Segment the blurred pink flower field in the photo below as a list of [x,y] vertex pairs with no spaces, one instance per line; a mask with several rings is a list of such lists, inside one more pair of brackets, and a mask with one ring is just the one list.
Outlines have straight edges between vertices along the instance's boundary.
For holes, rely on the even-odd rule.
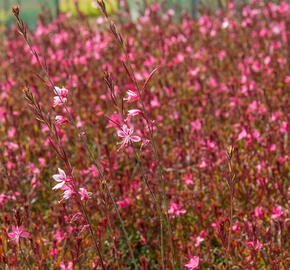
[[112,16],[107,14],[105,1],[97,0],[102,15],[94,20],[79,12],[75,18],[66,13],[50,21],[47,14],[41,15],[35,32],[30,31],[21,18],[21,7],[12,7],[16,23],[11,29],[1,30],[0,55],[0,255],[0,269],[241,269],[289,269],[289,194],[289,88],[290,84],[289,47],[290,3],[252,0],[249,5],[228,1],[227,5],[216,12],[202,7],[197,20],[184,13],[176,23],[173,9],[167,10],[159,4],[151,4],[137,21],[130,21],[129,8],[123,0],[123,9]]

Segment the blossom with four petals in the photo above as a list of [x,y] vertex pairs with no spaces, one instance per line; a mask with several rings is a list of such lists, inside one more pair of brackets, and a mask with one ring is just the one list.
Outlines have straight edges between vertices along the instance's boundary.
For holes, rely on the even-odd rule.
[[134,128],[132,127],[130,128],[129,129],[125,123],[122,128],[122,130],[118,130],[117,132],[118,136],[123,138],[123,141],[121,143],[121,147],[118,149],[120,149],[127,146],[130,142],[137,142],[141,141],[141,138],[138,136],[132,135],[134,131]]
[[71,180],[70,178],[66,176],[66,174],[62,169],[58,168],[59,174],[57,174],[53,175],[53,179],[59,183],[57,184],[52,188],[53,190],[58,189],[64,188],[63,187],[64,185]]
[[8,233],[8,237],[12,239],[10,240],[15,240],[17,244],[18,242],[19,244],[20,238],[21,237],[26,238],[30,235],[29,234],[28,232],[23,232],[23,228],[24,228],[22,224],[20,227],[18,227],[12,226],[12,233]]

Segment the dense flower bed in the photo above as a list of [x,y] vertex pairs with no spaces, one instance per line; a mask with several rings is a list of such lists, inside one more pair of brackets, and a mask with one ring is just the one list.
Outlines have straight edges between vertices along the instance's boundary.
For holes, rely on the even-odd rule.
[[[197,21],[184,14],[178,24],[173,23],[174,10],[163,11],[158,4],[152,5],[137,22],[125,21],[129,14],[125,12],[115,19],[117,27],[102,17],[92,21],[80,15],[77,19],[62,15],[46,26],[44,19],[40,20],[36,32],[27,34],[35,57],[22,36],[13,28],[2,37],[0,48],[0,144],[1,151],[0,211],[0,264],[17,269],[101,269],[101,256],[105,268],[114,269],[191,269],[289,269],[289,244],[287,237],[289,230],[289,93],[290,76],[289,67],[289,42],[290,4],[281,0],[279,5],[253,0],[250,6],[243,5],[236,7],[230,2],[227,8],[216,13],[205,11]],[[126,232],[135,260],[135,264],[126,239]],[[160,230],[161,223],[164,241]]]

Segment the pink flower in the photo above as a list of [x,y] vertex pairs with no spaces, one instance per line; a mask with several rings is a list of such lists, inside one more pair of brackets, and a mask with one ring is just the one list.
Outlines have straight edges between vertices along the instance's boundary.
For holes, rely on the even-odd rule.
[[131,199],[129,198],[123,198],[123,201],[117,201],[117,204],[122,207],[126,207],[126,206],[130,205],[131,201]]
[[69,91],[65,88],[64,87],[60,88],[56,86],[55,85],[54,91],[56,95],[61,97],[63,100],[63,98],[67,98],[68,92]]
[[66,238],[66,234],[65,232],[61,230],[57,230],[55,234],[53,235],[53,239],[57,241],[56,242],[58,245],[62,240]]
[[130,103],[137,101],[139,98],[137,94],[131,90],[128,90],[127,93],[128,97],[123,100],[126,100]]
[[180,214],[182,214],[186,213],[186,210],[184,209],[182,209],[181,203],[176,204],[175,202],[170,202],[170,209],[168,210],[168,214],[172,214],[174,216],[180,216]]
[[82,218],[82,213],[80,212],[76,212],[78,213],[74,214],[70,221],[70,223],[77,221],[81,216]]
[[284,213],[281,206],[275,207],[275,205],[272,209],[272,210],[274,214],[272,215],[271,216],[272,219],[275,220],[282,216],[283,216]]
[[64,105],[62,104],[67,102],[67,98],[63,98],[61,99],[60,97],[56,96],[54,97],[54,101],[53,105],[54,107]]
[[183,178],[183,179],[187,185],[193,185],[194,184],[193,179],[193,175],[191,174],[185,174]]
[[70,261],[67,265],[67,267],[64,262],[60,262],[60,269],[63,270],[68,270],[73,269],[73,263],[71,262]]
[[55,86],[54,91],[57,96],[54,97],[54,102],[53,106],[55,107],[61,105],[63,105],[63,103],[67,102],[67,98],[68,90],[65,88],[64,87],[60,88]]
[[200,121],[198,119],[192,122],[191,123],[192,129],[193,131],[197,131],[201,129],[202,126]]
[[64,117],[60,115],[58,115],[55,117],[55,121],[56,125],[60,126],[65,123],[69,121]]
[[256,250],[260,250],[263,246],[263,244],[259,242],[259,240],[254,241],[256,242],[252,241],[248,242],[247,245],[247,246],[252,248]]
[[199,236],[198,236],[195,241],[197,241],[195,243],[195,247],[197,247],[201,244],[200,243],[204,241],[204,238],[203,238]]
[[264,218],[263,209],[263,207],[256,207],[255,210],[255,214],[254,212],[255,217],[257,217]]
[[80,197],[81,195],[81,200],[86,202],[90,197],[92,193],[88,192],[87,191],[85,188],[80,188],[79,191]]
[[198,165],[200,169],[201,168],[206,168],[208,165],[204,159],[203,159],[201,163]]
[[244,128],[240,133],[237,140],[240,140],[245,138],[249,135],[248,134]]
[[124,124],[122,130],[118,130],[117,132],[118,136],[124,138],[122,142],[121,141],[121,146],[119,149],[123,148],[121,147],[126,147],[130,142],[137,142],[141,141],[141,138],[138,136],[132,136],[134,129],[132,128],[128,128],[126,124]]
[[52,188],[53,190],[57,189],[61,189],[66,183],[67,182],[71,181],[72,180],[68,177],[67,177],[65,173],[62,169],[58,168],[59,174],[57,174],[53,175],[53,179],[58,182],[60,182]]
[[62,198],[59,202],[63,201],[64,200],[68,200],[74,193],[75,195],[75,192],[71,187],[67,185],[62,185],[64,186],[60,189],[64,190],[64,193],[62,194]]
[[128,116],[132,116],[141,115],[143,116],[143,112],[141,110],[137,109],[133,109],[128,111]]
[[186,265],[185,263],[185,267],[189,268],[189,270],[195,269],[199,266],[199,262],[200,260],[198,256],[193,256],[195,257],[190,256],[190,260]]
[[29,234],[28,232],[23,232],[23,228],[25,228],[22,225],[19,227],[12,226],[12,233],[8,233],[8,237],[13,239],[10,240],[15,240],[17,244],[18,242],[19,244],[20,238],[21,237],[26,238],[30,235]]

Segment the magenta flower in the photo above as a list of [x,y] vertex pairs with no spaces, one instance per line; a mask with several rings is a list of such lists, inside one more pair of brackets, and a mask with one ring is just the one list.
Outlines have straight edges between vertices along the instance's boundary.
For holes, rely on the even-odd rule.
[[127,98],[123,99],[126,100],[130,103],[137,101],[139,97],[138,96],[136,93],[131,90],[128,90],[127,93]]
[[284,215],[284,213],[281,206],[275,207],[275,205],[272,209],[272,210],[274,214],[271,215],[271,217],[274,221],[275,220],[279,218]]
[[181,203],[176,204],[175,202],[170,202],[170,209],[168,210],[168,214],[170,214],[174,216],[180,216],[180,214],[182,214],[186,213],[186,210],[184,209],[182,209]]
[[126,207],[126,206],[130,205],[131,201],[131,199],[129,198],[123,198],[123,201],[117,201],[117,204],[121,207]]
[[117,132],[118,136],[124,138],[122,142],[121,143],[121,147],[118,149],[120,149],[127,146],[130,142],[137,142],[141,141],[141,138],[138,136],[132,136],[132,135],[134,131],[135,130],[131,127],[132,128],[128,128],[126,124],[124,124],[122,130],[118,130]]
[[59,183],[55,185],[52,189],[54,190],[57,189],[61,189],[65,184],[71,180],[69,177],[67,177],[65,173],[62,169],[58,168],[59,174],[57,174],[53,175],[53,179],[58,182],[59,182]]
[[79,191],[80,197],[81,195],[81,200],[86,202],[90,197],[90,196],[93,194],[89,192],[84,188],[80,188]]
[[60,269],[63,270],[68,270],[73,269],[73,263],[71,262],[70,261],[67,265],[67,267],[64,262],[60,262]]
[[195,269],[199,266],[199,262],[200,260],[198,256],[193,256],[195,257],[190,256],[190,260],[187,264],[183,265],[188,268],[189,268],[189,270]]
[[259,240],[254,241],[256,242],[252,241],[248,242],[247,245],[247,246],[252,248],[256,250],[260,250],[263,246],[263,244],[259,242]]
[[12,233],[8,233],[8,237],[13,239],[10,240],[15,240],[17,244],[18,242],[19,244],[20,238],[21,237],[26,238],[30,235],[29,234],[28,232],[23,232],[23,228],[24,228],[22,224],[20,227],[18,227],[12,226]]

